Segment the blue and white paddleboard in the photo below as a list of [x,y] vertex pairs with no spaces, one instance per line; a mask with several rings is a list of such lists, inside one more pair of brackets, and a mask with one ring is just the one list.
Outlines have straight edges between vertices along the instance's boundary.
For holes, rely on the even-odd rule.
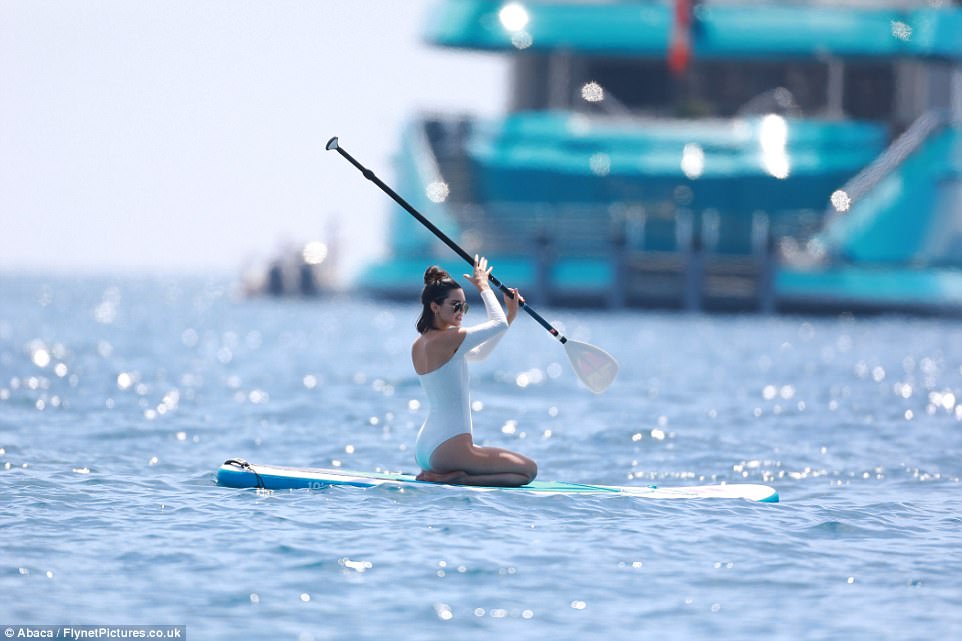
[[314,468],[299,468],[251,464],[241,459],[230,459],[218,469],[217,481],[220,485],[237,488],[292,489],[310,488],[317,489],[333,486],[349,486],[365,488],[385,485],[449,487],[473,491],[502,491],[525,492],[543,495],[573,494],[618,495],[649,499],[701,499],[705,498],[736,499],[773,503],[779,501],[779,494],[771,487],[753,484],[729,484],[675,487],[590,485],[548,481],[535,481],[527,485],[514,488],[440,485],[416,480],[414,476],[402,474],[370,473]]

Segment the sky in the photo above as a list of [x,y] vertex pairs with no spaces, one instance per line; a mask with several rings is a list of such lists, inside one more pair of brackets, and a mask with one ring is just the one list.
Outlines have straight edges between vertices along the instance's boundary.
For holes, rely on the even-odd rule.
[[419,112],[473,113],[484,116],[501,114],[506,103],[507,65],[499,55],[436,48],[423,43],[424,27],[438,0],[60,0],[0,0],[0,272],[141,273],[232,273],[272,255],[282,243],[329,239],[331,227],[336,227],[345,278],[384,253],[389,200],[355,170],[323,145],[332,136],[390,185],[402,126]]

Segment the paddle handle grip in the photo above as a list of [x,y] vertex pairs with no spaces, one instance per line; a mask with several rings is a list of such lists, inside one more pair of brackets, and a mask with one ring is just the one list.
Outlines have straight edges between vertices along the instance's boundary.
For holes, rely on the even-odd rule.
[[[332,147],[329,141],[327,149],[334,149],[360,171],[364,177],[376,185],[470,265],[474,265],[475,259],[385,183],[370,170],[361,164],[339,145]],[[567,338],[563,335],[546,320],[526,303],[522,302],[518,304],[523,309],[546,330],[563,344],[567,342]],[[491,273],[488,281],[508,296],[514,297],[513,292]]]

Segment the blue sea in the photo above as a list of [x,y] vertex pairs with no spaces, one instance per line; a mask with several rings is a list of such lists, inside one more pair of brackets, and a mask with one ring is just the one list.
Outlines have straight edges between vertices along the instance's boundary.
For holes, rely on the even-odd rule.
[[621,363],[620,377],[605,395],[595,396],[579,385],[560,346],[529,318],[519,318],[492,357],[472,367],[476,440],[515,449],[538,460],[542,480],[667,486],[743,482],[771,485],[782,495],[778,505],[731,501],[657,501],[605,496],[540,496],[509,492],[478,493],[437,487],[263,491],[218,487],[213,476],[226,457],[243,457],[255,463],[414,472],[413,442],[427,407],[408,358],[418,307],[346,295],[320,300],[242,299],[229,279],[7,276],[0,283],[0,624],[183,624],[193,640],[578,639],[954,640],[962,638],[962,333],[958,320],[903,317],[713,316],[641,311],[539,310],[569,336],[607,348]]

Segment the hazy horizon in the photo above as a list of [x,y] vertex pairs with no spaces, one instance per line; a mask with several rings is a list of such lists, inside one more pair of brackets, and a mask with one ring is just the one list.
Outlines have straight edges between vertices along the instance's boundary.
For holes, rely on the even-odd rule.
[[282,243],[325,240],[331,223],[339,229],[342,271],[349,274],[382,251],[389,200],[340,159],[323,149],[334,134],[354,154],[390,183],[402,125],[420,110],[499,114],[505,101],[506,62],[496,55],[445,50],[424,45],[421,37],[433,2],[289,2],[281,5],[255,2],[127,2],[108,0],[96,4],[24,0],[0,0],[0,121],[0,269],[6,272],[161,273],[238,273],[246,263],[271,256]]

